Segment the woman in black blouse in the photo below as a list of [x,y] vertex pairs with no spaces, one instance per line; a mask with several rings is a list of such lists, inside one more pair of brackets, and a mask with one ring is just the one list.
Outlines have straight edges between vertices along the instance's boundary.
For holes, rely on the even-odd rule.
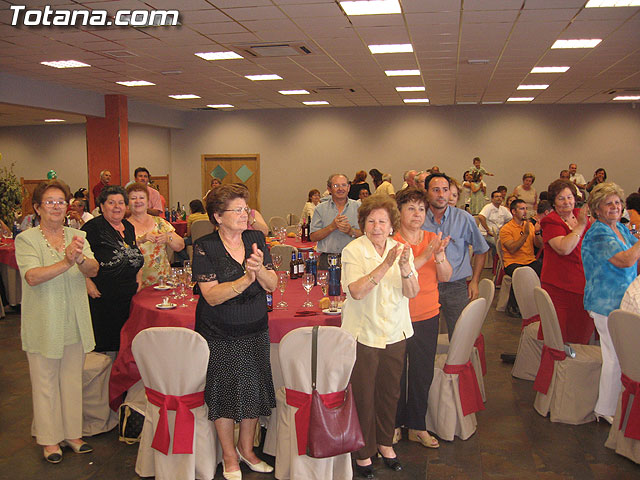
[[90,244],[96,260],[100,263],[100,268],[97,276],[86,280],[91,314],[96,344],[95,350],[101,352],[118,352],[120,344],[120,330],[128,318],[131,299],[138,289],[139,283],[139,272],[144,262],[143,256],[136,243],[134,226],[124,218],[129,196],[121,186],[108,186],[102,190],[97,200],[103,214],[84,224],[82,228],[87,234],[87,240]]
[[[267,473],[273,471],[272,467],[259,460],[253,451],[253,439],[258,417],[270,414],[275,402],[269,355],[269,343],[266,292],[275,290],[277,277],[271,266],[271,258],[265,243],[265,236],[259,231],[247,230],[248,206],[248,191],[236,185],[223,185],[214,190],[207,198],[206,210],[211,222],[219,228],[216,232],[195,241],[192,270],[201,292],[196,311],[196,330],[207,340],[211,352],[205,389],[205,400],[209,408],[209,419],[214,421],[223,452],[223,475],[225,479],[242,479],[238,461],[244,461],[252,471]],[[241,423],[237,450],[234,445],[234,422]]]

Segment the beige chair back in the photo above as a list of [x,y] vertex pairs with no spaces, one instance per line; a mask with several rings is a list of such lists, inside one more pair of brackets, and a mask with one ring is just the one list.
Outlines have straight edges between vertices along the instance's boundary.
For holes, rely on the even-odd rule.
[[540,316],[544,339],[544,344],[549,347],[558,350],[564,350],[564,345],[557,315],[555,308],[549,295],[546,291],[539,287],[535,287],[533,295]]
[[274,216],[269,219],[269,228],[271,232],[273,232],[278,228],[283,228],[287,227],[288,223],[287,222],[283,217],[279,216]]
[[528,319],[539,313],[534,300],[533,291],[535,287],[540,287],[540,279],[534,270],[530,267],[525,266],[515,269],[512,278],[512,284],[519,309],[523,318]]
[[468,304],[461,313],[456,325],[450,344],[446,363],[450,365],[455,365],[464,364],[469,362],[474,343],[480,333],[484,318],[486,306],[486,300],[483,298],[478,298]]
[[622,372],[631,378],[635,381],[640,381],[640,357],[638,354],[638,348],[640,345],[640,315],[632,312],[617,309],[610,313],[608,319],[608,327],[620,365]]
[[487,278],[481,279],[478,285],[479,293],[479,297],[486,299],[486,305],[484,315],[485,319],[492,304],[495,294],[495,285],[493,281]]
[[281,245],[275,245],[270,248],[270,253],[272,257],[275,255],[280,255],[282,259],[282,263],[278,270],[279,271],[285,271],[289,270],[289,263],[291,259],[292,253],[298,254],[297,248],[292,246],[280,244]]
[[296,225],[298,224],[300,220],[298,216],[292,213],[288,213],[290,214],[287,214],[287,219],[288,225]]
[[215,226],[208,220],[197,220],[192,223],[191,228],[191,237],[193,242],[202,237],[209,234],[214,232]]
[[298,231],[300,227],[297,225],[290,225],[286,227],[286,232],[287,234],[292,233],[296,234]]

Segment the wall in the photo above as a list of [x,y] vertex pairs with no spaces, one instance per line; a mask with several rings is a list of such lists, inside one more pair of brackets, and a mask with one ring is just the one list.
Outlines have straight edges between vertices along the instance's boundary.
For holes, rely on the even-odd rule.
[[489,192],[499,184],[506,184],[510,190],[520,183],[523,172],[532,171],[538,176],[534,186],[541,191],[571,162],[576,162],[585,177],[590,179],[596,167],[605,166],[611,180],[618,182],[628,194],[640,185],[637,168],[640,157],[640,111],[626,105],[500,105],[437,107],[393,107],[379,108],[268,110],[245,112],[202,112],[190,114],[185,130],[171,130],[171,175],[174,199],[186,202],[200,195],[194,179],[200,179],[200,159],[202,154],[260,153],[261,162],[261,210],[265,217],[301,212],[309,188],[324,190],[327,176],[332,172],[345,172],[351,179],[357,170],[375,168],[392,174],[395,188],[401,187],[403,171],[410,169],[426,169],[434,165],[457,178],[470,167],[473,156],[480,156],[486,169],[497,176],[485,178]]

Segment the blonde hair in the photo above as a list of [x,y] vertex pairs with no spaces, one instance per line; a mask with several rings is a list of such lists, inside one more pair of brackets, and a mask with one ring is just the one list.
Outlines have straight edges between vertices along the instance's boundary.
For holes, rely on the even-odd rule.
[[604,182],[595,186],[588,197],[588,205],[592,215],[594,218],[598,219],[597,211],[604,200],[611,195],[617,195],[624,206],[624,192],[618,185],[612,182]]

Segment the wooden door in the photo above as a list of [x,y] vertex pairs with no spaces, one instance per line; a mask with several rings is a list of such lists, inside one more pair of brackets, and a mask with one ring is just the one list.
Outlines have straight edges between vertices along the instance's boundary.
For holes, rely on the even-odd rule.
[[170,209],[172,205],[169,193],[169,174],[161,176],[151,176],[150,179],[153,182],[151,186],[152,188],[156,188],[166,201],[166,204]]
[[21,177],[20,180],[23,189],[22,212],[23,217],[34,212],[32,204],[32,196],[33,192],[38,185],[43,182],[47,182],[47,179],[32,180]]
[[222,155],[206,154],[201,158],[202,170],[202,196],[210,189],[211,178],[215,177],[221,180],[223,184],[242,183],[248,187],[250,193],[249,206],[254,209],[260,210],[259,194],[260,180],[260,161],[259,154],[237,154],[239,155],[228,154]]

